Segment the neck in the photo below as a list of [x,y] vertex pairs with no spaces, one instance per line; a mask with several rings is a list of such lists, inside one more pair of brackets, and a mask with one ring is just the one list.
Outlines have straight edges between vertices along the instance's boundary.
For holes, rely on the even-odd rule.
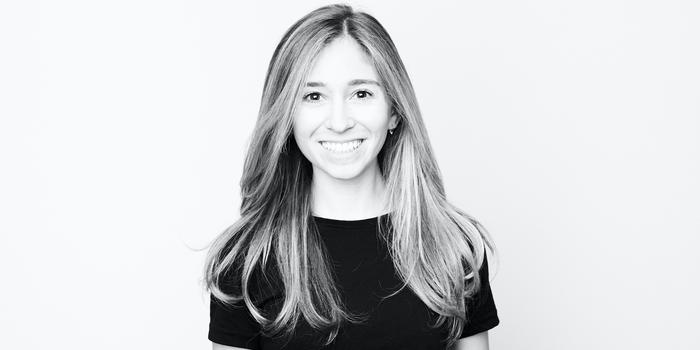
[[312,213],[316,216],[340,220],[358,220],[380,216],[388,212],[387,206],[386,185],[376,162],[376,164],[352,179],[342,179],[334,177],[320,170],[315,168],[311,187],[312,193]]

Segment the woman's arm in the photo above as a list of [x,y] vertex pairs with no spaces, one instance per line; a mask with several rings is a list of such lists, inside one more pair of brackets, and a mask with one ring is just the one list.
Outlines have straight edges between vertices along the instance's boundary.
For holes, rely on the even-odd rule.
[[489,346],[488,331],[486,331],[467,337],[458,340],[453,350],[489,350]]
[[212,343],[212,350],[248,350],[250,349],[235,347],[229,346],[220,344],[213,342]]

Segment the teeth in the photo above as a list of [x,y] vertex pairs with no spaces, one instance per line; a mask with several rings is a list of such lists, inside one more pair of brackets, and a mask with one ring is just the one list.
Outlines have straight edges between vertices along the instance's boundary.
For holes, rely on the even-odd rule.
[[351,141],[343,143],[329,142],[321,142],[322,147],[330,151],[342,153],[347,152],[353,151],[363,142],[360,140]]

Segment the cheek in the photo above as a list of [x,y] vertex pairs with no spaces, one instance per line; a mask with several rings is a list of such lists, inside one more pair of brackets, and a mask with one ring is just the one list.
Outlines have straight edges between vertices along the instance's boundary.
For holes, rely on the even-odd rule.
[[362,124],[373,132],[378,132],[387,127],[389,120],[389,112],[387,107],[379,104],[375,105],[363,106],[355,111],[356,120]]
[[299,114],[294,116],[293,122],[293,126],[292,130],[294,138],[298,147],[302,150],[304,154],[307,154],[313,146],[312,143],[312,138],[316,125],[311,118],[307,115]]
[[302,137],[307,134],[310,127],[310,119],[306,113],[298,113],[294,115],[293,122],[293,131],[296,137]]

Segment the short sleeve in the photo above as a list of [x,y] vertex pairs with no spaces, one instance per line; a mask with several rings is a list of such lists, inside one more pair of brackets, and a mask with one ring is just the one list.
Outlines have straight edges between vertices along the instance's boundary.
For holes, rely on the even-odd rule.
[[489,330],[497,326],[500,322],[494,300],[489,281],[489,274],[487,257],[485,253],[483,263],[479,271],[481,283],[479,291],[471,298],[467,301],[467,321],[464,326],[460,338],[464,338],[470,336]]
[[[210,294],[210,318],[208,336],[209,340],[219,344],[255,350],[260,349],[260,334],[261,328],[242,301],[237,302],[235,306],[227,305]],[[225,288],[223,292],[228,292]]]

